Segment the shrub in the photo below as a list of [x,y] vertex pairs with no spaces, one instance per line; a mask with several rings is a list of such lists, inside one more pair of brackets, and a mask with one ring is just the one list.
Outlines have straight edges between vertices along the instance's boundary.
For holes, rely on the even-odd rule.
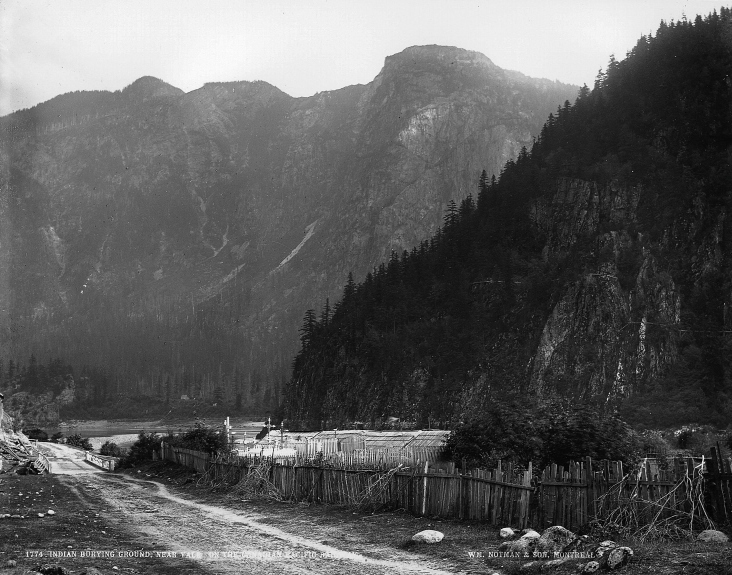
[[197,421],[192,428],[177,436],[171,436],[166,439],[166,443],[179,447],[216,454],[226,453],[229,449],[227,439],[224,433],[208,426],[201,421]]
[[612,459],[632,463],[637,460],[640,443],[635,433],[616,414],[604,414],[592,406],[554,400],[542,402],[532,407],[518,402],[508,403],[497,401],[479,418],[462,424],[451,433],[446,442],[445,455],[456,462],[465,459],[469,466],[492,467],[498,459],[526,465],[530,461],[536,465],[543,466],[549,463],[565,464],[572,460],[579,461],[589,456],[594,459]]
[[67,437],[65,444],[81,448],[85,450],[92,450],[93,447],[89,439],[81,436],[81,435],[77,433]]
[[552,463],[565,464],[572,460],[578,461],[584,458],[620,460],[627,464],[637,462],[640,443],[637,436],[630,427],[614,413],[603,413],[593,406],[585,404],[576,404],[554,401],[540,407],[543,420],[539,429],[544,445],[540,460],[541,465]]
[[139,433],[137,440],[129,449],[120,462],[120,467],[126,467],[134,465],[144,461],[152,459],[152,453],[160,449],[161,437],[155,433],[146,433],[144,430]]
[[64,435],[61,431],[55,433],[51,436],[50,441],[54,443],[59,443],[62,438],[64,437]]
[[518,403],[493,402],[480,419],[476,419],[461,424],[449,435],[446,441],[444,453],[446,457],[457,462],[464,460],[469,467],[492,467],[497,460],[511,460],[523,464],[536,459],[541,450],[542,443],[534,421],[526,407]]
[[120,457],[124,455],[124,450],[119,447],[116,443],[110,441],[106,441],[101,447],[99,451],[101,455],[116,457]]
[[41,441],[48,441],[48,434],[43,430],[39,428],[34,428],[32,429],[24,430],[23,433],[30,439]]

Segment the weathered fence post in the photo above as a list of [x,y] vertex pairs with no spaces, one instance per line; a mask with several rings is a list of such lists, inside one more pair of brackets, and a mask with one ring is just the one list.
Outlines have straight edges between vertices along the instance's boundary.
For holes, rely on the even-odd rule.
[[422,499],[421,514],[424,516],[426,513],[427,489],[428,482],[428,478],[427,476],[429,468],[429,462],[426,461],[424,465],[423,490]]

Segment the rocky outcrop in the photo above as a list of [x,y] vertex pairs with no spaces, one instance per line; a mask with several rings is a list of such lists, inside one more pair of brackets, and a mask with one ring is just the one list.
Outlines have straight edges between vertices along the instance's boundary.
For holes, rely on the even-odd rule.
[[[654,255],[646,246],[642,235],[632,238],[627,230],[636,219],[635,211],[638,204],[638,191],[612,183],[600,188],[592,182],[564,179],[558,183],[557,192],[551,201],[536,203],[532,212],[533,221],[547,239],[544,252],[546,258],[560,258],[578,242],[594,245],[595,271],[568,285],[564,294],[554,306],[544,326],[531,366],[531,387],[540,392],[548,388],[559,389],[578,397],[624,398],[644,383],[653,380],[675,361],[677,353],[677,328],[680,322],[681,296],[671,276],[659,269]],[[612,229],[600,234],[601,227]]]
[[56,426],[59,421],[59,407],[73,403],[77,399],[75,386],[73,378],[67,378],[60,392],[54,398],[54,393],[50,391],[36,394],[24,391],[16,392],[11,395],[6,395],[5,407],[21,427],[36,426]]
[[581,241],[593,240],[601,225],[622,229],[638,220],[636,213],[640,196],[640,190],[633,187],[621,185],[614,181],[602,186],[594,182],[568,178],[563,178],[558,181],[556,193],[548,199],[543,196],[532,205],[531,216],[536,226],[547,237],[545,253],[554,253],[567,250]]

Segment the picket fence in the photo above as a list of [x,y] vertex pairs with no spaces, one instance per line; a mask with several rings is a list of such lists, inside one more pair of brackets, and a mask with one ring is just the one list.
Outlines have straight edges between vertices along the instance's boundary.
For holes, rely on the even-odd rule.
[[[340,463],[332,458],[313,460],[304,458],[264,459],[236,458],[229,460],[216,459],[205,453],[172,446],[162,443],[160,457],[194,469],[214,479],[236,483],[263,463],[268,465],[269,481],[286,499],[333,504],[357,505],[366,501],[374,508],[401,509],[418,516],[476,520],[504,526],[543,528],[552,525],[562,525],[571,530],[579,529],[611,507],[637,502],[663,502],[662,516],[689,510],[689,494],[685,490],[693,484],[683,478],[697,479],[704,473],[708,514],[717,522],[732,521],[732,474],[729,460],[723,460],[718,449],[703,461],[690,458],[674,460],[667,470],[656,470],[648,460],[631,476],[624,470],[621,462],[584,460],[564,466],[550,465],[533,477],[531,463],[526,470],[500,461],[494,470],[474,469],[459,474],[454,465],[430,461],[394,465],[384,458],[369,467],[362,461],[344,458]],[[658,512],[658,506],[649,505],[647,521],[651,521],[650,508]]]
[[[405,454],[413,454],[414,459],[427,457],[430,462],[436,460],[443,448],[441,442],[437,445],[411,445],[408,438],[393,438],[395,443],[390,446],[384,445],[373,445],[374,437],[345,436],[341,438],[333,437],[323,437],[296,439],[289,438],[282,444],[286,447],[294,449],[299,456],[306,459],[310,458],[335,456],[343,458],[348,456],[361,457],[365,454],[376,459],[383,458],[401,462]],[[398,441],[404,441],[406,445],[397,445]]]

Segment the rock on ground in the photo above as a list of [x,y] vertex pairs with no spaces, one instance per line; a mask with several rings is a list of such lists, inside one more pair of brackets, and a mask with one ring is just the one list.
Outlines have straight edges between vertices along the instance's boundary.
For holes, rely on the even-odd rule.
[[701,532],[697,538],[699,541],[711,543],[729,543],[729,537],[724,533],[720,531],[716,530],[705,530]]
[[499,534],[502,539],[512,538],[515,534],[514,530],[509,527],[506,527],[501,529]]
[[419,543],[423,543],[432,544],[438,543],[444,538],[444,534],[438,531],[434,530],[425,530],[415,534],[412,538],[412,540]]
[[604,559],[609,552],[610,551],[618,546],[615,542],[610,540],[606,540],[601,543],[596,549],[593,555],[600,560],[604,561]]
[[518,539],[513,541],[506,541],[499,546],[499,551],[505,551],[524,554],[525,553],[530,553],[535,550],[536,543],[541,536],[535,531],[530,531]]
[[599,562],[595,561],[590,561],[582,567],[581,574],[587,574],[596,573],[600,568]]
[[628,547],[617,547],[609,551],[606,562],[607,568],[611,570],[615,570],[627,564],[633,555],[633,550]]
[[58,565],[52,564],[45,564],[41,566],[34,569],[43,575],[68,575],[68,571],[62,567]]
[[574,542],[577,537],[574,533],[561,526],[553,526],[546,529],[541,535],[536,544],[536,550],[542,552],[560,552]]

